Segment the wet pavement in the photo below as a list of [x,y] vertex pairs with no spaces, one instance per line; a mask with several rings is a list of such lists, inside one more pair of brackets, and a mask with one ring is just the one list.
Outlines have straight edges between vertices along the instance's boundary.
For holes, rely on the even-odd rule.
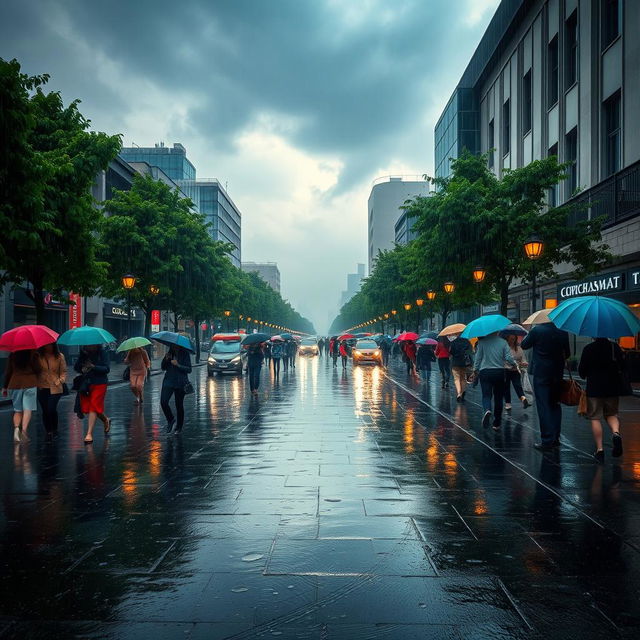
[[110,438],[98,434],[93,445],[83,445],[82,424],[72,415],[72,398],[61,401],[62,437],[48,445],[36,418],[28,446],[11,444],[10,409],[0,409],[3,510],[0,521],[0,638],[274,638],[359,639],[639,637],[640,621],[640,400],[627,399],[622,413],[625,457],[597,466],[589,456],[592,446],[588,425],[567,408],[562,449],[556,454],[542,455],[531,448],[536,436],[535,409],[514,408],[500,435],[481,428],[477,389],[460,405],[452,390],[442,390],[436,373],[429,384],[407,376],[399,362],[393,362],[388,373],[376,368],[333,369],[325,359],[304,359],[277,383],[265,376],[258,400],[251,400],[243,378],[207,376],[204,366],[194,370],[195,395],[186,398],[187,420],[182,436],[167,436],[158,406],[161,375],[149,379],[145,404],[138,408],[125,384],[108,388],[107,413],[114,419]]

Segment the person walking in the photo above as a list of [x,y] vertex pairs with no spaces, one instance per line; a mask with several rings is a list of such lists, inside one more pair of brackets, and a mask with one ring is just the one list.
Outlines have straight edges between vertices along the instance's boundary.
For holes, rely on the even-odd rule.
[[389,358],[390,354],[391,346],[390,342],[385,338],[382,338],[379,343],[379,348],[381,353],[383,366],[386,368],[388,367]]
[[333,367],[337,369],[337,360],[339,356],[339,344],[337,338],[331,338],[330,343],[330,354],[332,358],[333,362]]
[[347,370],[348,352],[346,341],[342,340],[339,344],[339,353],[341,357],[342,361],[342,369]]
[[33,350],[20,350],[10,354],[7,363],[2,393],[5,398],[9,392],[13,409],[14,443],[29,442],[27,431],[30,423],[33,411],[37,411],[37,384],[41,366],[37,352]]
[[272,356],[271,349],[271,342],[267,342],[263,344],[263,350],[264,360],[266,360],[267,365],[268,369],[270,369]]
[[593,342],[585,347],[582,353],[578,368],[579,376],[586,380],[587,411],[586,416],[591,422],[592,431],[596,449],[593,455],[598,462],[604,462],[603,431],[601,420],[604,418],[612,433],[612,457],[619,457],[623,454],[622,438],[620,434],[620,422],[618,416],[619,397],[623,391],[621,376],[625,369],[624,353],[620,347],[606,338],[596,338]]
[[427,345],[419,345],[417,352],[416,361],[418,370],[422,372],[423,378],[428,381],[431,374],[431,363],[437,361],[432,347]]
[[482,426],[488,427],[493,414],[493,429],[498,432],[501,427],[505,382],[505,362],[515,367],[516,363],[505,340],[494,333],[480,339],[477,345],[474,363],[474,374],[478,375],[481,387],[483,411]]
[[511,387],[512,385],[525,410],[529,406],[529,402],[524,392],[522,384],[522,376],[528,366],[523,349],[518,344],[518,337],[515,335],[507,335],[505,338],[516,363],[516,367],[506,367],[505,372],[506,379],[505,382],[505,392],[504,397],[505,403],[504,407],[506,411],[511,411],[512,407],[511,402]]
[[66,381],[67,365],[64,355],[60,352],[56,343],[52,343],[41,347],[38,351],[40,359],[40,372],[38,376],[38,401],[42,410],[42,419],[46,434],[47,441],[52,441],[58,434],[58,417],[57,406],[63,394]]
[[521,343],[522,350],[532,349],[528,370],[531,377],[541,438],[541,442],[534,444],[534,448],[541,451],[548,451],[560,446],[560,440],[562,413],[560,402],[560,389],[566,360],[570,355],[569,337],[567,332],[559,329],[551,322],[546,322],[534,326]]
[[264,361],[264,353],[262,344],[254,344],[249,346],[247,359],[248,363],[250,389],[252,395],[257,395],[259,390],[261,369]]
[[105,435],[109,433],[111,426],[111,420],[104,414],[104,404],[108,381],[108,375],[110,371],[109,360],[106,350],[97,345],[87,345],[82,347],[79,356],[74,365],[74,370],[84,376],[88,386],[88,393],[79,393],[80,407],[82,414],[88,415],[87,430],[84,441],[87,445],[93,442],[93,431],[97,417],[103,422]]
[[321,337],[318,341],[318,352],[320,357],[322,357],[323,356],[324,346],[325,343],[324,338]]
[[280,371],[281,360],[283,356],[283,352],[284,350],[282,342],[276,341],[272,345],[270,350],[273,363],[273,367],[274,373],[276,380],[279,379]]
[[289,367],[296,368],[295,361],[296,355],[298,347],[296,340],[290,340],[287,346],[287,354],[289,361]]
[[472,368],[473,360],[473,347],[469,340],[458,335],[449,345],[451,370],[456,390],[456,398],[458,402],[464,401],[467,385],[467,377]]
[[449,342],[447,337],[442,337],[438,339],[438,344],[435,348],[435,354],[442,379],[442,389],[449,388],[449,383],[451,375]]
[[[167,421],[167,432],[177,434],[181,432],[184,424],[184,407],[185,387],[189,382],[188,374],[192,371],[190,354],[187,350],[177,345],[172,345],[162,360],[160,368],[166,372],[162,383],[160,405]],[[176,416],[175,418],[169,403],[172,395],[175,399]]]
[[417,349],[416,345],[414,341],[408,340],[410,341],[404,341],[403,345],[407,368],[407,374],[415,374],[416,370],[416,365]]
[[130,388],[138,404],[144,403],[144,383],[151,366],[151,362],[145,349],[141,347],[129,350],[125,358],[124,363],[128,365],[130,370],[129,377]]

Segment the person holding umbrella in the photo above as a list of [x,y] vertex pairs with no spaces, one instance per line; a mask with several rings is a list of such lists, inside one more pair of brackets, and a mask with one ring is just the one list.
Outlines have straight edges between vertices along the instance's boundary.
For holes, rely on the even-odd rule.
[[449,349],[450,353],[450,361],[453,379],[456,390],[456,398],[458,402],[464,401],[467,384],[467,376],[473,364],[473,350],[471,342],[466,338],[464,338],[459,335],[453,334]]
[[42,410],[42,419],[46,434],[47,442],[58,436],[58,417],[57,406],[64,393],[66,380],[67,365],[64,355],[60,352],[56,343],[51,343],[42,347],[38,351],[40,358],[40,372],[38,376],[38,401]]
[[277,381],[279,379],[280,371],[281,360],[284,354],[284,341],[280,338],[276,339],[274,338],[272,343],[271,350],[271,356],[273,363],[274,374]]
[[522,384],[522,374],[528,366],[523,349],[518,345],[518,338],[517,334],[501,332],[510,349],[516,364],[515,368],[509,366],[505,367],[505,391],[504,398],[505,402],[504,409],[510,412],[512,408],[511,401],[511,387],[512,385],[525,410],[529,406],[529,402],[524,392]]
[[406,359],[407,369],[407,374],[415,373],[416,369],[417,351],[416,343],[412,340],[405,340],[402,345]]
[[333,368],[337,368],[337,360],[339,356],[339,345],[338,340],[336,336],[331,337],[329,344],[329,352],[333,362]]
[[449,388],[449,382],[451,375],[450,357],[449,342],[447,337],[443,336],[438,339],[438,344],[435,349],[435,356],[437,360],[442,379],[442,389]]
[[2,393],[6,397],[9,391],[13,409],[14,443],[29,442],[27,431],[33,412],[37,410],[37,384],[41,366],[37,351],[30,349],[11,352],[8,359]]
[[342,369],[345,370],[347,369],[348,353],[347,344],[346,340],[341,340],[339,343],[339,353],[341,357],[342,363]]
[[260,375],[264,359],[263,344],[261,343],[255,343],[248,346],[248,369],[250,389],[252,395],[258,395],[258,392],[260,384]]
[[423,377],[428,381],[431,374],[431,364],[436,361],[436,359],[432,345],[428,342],[420,344],[421,341],[418,341],[418,348],[416,358],[417,367],[419,371],[423,372]]
[[83,375],[88,386],[88,394],[79,393],[80,409],[83,414],[88,414],[87,431],[84,440],[85,444],[93,443],[93,431],[96,420],[99,416],[103,423],[105,436],[109,433],[111,426],[111,421],[104,413],[105,399],[110,369],[108,357],[101,344],[89,344],[82,346],[79,356],[74,365],[74,370]]
[[[127,350],[128,352],[123,362],[129,366],[129,378],[130,388],[134,396],[136,403],[140,404],[144,402],[144,383],[149,371],[151,367],[151,363],[148,355],[146,351],[141,345]],[[120,350],[125,350],[120,345]]]

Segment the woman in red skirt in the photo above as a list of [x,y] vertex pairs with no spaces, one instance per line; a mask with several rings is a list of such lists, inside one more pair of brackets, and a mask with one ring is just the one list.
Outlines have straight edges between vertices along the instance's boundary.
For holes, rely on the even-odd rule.
[[110,370],[108,358],[101,345],[88,345],[83,347],[74,366],[75,371],[82,374],[88,384],[88,393],[78,392],[80,396],[80,407],[83,413],[88,415],[88,424],[87,433],[84,439],[85,444],[93,443],[93,431],[97,417],[103,421],[105,434],[110,432],[110,419],[104,415],[104,403],[108,380],[108,374]]

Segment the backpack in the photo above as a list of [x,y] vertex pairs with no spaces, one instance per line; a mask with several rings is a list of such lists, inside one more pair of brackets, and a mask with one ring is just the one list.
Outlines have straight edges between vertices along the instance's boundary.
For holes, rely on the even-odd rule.
[[277,343],[275,343],[271,348],[271,354],[273,358],[281,358],[283,354],[283,349],[281,344]]

